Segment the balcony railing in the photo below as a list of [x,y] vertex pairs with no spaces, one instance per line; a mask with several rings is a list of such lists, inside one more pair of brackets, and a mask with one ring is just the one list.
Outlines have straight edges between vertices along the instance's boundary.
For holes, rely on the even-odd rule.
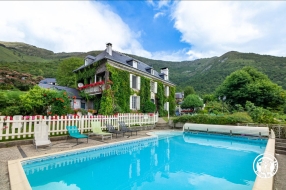
[[104,89],[105,89],[105,85],[100,85],[102,86],[89,87],[84,90],[85,93],[90,94],[101,94]]
[[79,90],[83,91],[88,94],[101,94],[102,92],[105,88],[105,86],[104,81],[100,81],[100,82],[93,83],[84,85],[81,87],[79,87]]

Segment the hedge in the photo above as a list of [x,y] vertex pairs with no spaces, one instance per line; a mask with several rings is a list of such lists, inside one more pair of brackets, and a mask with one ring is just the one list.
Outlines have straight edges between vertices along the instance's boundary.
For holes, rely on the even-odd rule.
[[209,124],[219,124],[224,125],[229,124],[233,125],[239,123],[250,123],[252,122],[251,118],[247,117],[248,116],[243,117],[243,115],[207,115],[200,114],[196,115],[185,115],[178,117],[173,120],[174,123],[179,123],[177,122],[185,123],[190,122],[190,123]]

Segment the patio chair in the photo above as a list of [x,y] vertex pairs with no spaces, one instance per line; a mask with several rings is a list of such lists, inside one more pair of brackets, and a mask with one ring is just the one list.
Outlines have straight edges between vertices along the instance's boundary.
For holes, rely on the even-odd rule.
[[116,134],[116,138],[117,138],[117,134],[122,134],[124,138],[125,131],[124,133],[124,131],[119,131],[114,128],[115,127],[110,124],[106,124],[106,128],[107,128],[109,133],[111,133]]
[[36,149],[37,150],[38,150],[38,146],[47,146],[47,145],[51,148],[52,143],[51,142],[49,138],[48,132],[49,128],[50,127],[46,124],[42,123],[39,123],[34,125],[34,135],[33,144],[35,145]]
[[102,136],[102,140],[104,140],[104,138],[109,138],[109,136],[112,140],[112,133],[104,132],[102,130],[100,126],[100,122],[98,122],[92,121],[91,123],[92,133],[89,134],[89,136],[92,135],[98,136]]
[[135,129],[131,129],[126,125],[124,121],[118,121],[119,125],[121,131],[128,132],[130,132],[131,133],[131,137],[132,136],[132,132],[136,132],[136,136],[137,136],[137,132],[140,130]]
[[68,132],[67,141],[68,139],[68,137],[75,138],[77,139],[77,145],[79,144],[78,142],[78,138],[79,139],[87,138],[87,144],[88,142],[88,136],[80,133],[77,127],[75,126],[66,126],[66,128]]

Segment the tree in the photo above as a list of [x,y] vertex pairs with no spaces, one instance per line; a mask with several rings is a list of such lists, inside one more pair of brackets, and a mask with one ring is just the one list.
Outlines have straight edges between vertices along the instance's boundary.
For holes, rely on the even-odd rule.
[[72,72],[76,69],[82,65],[83,65],[83,60],[80,58],[69,58],[67,59],[66,59],[61,62],[60,62],[56,75],[56,79],[58,84],[62,86],[66,86],[74,88],[76,88],[75,81],[75,74]]
[[216,97],[222,96],[226,96],[226,102],[233,106],[236,104],[239,104],[243,106],[246,104],[246,101],[251,101],[256,106],[265,108],[280,109],[285,104],[285,100],[286,94],[282,87],[274,83],[264,74],[251,67],[245,67],[242,69],[234,72],[229,75],[224,81],[216,90]]
[[70,112],[70,101],[65,91],[59,91],[48,89],[42,88],[38,86],[34,86],[34,88],[22,95],[20,95],[20,103],[23,109],[23,115],[46,115],[48,110],[50,110],[49,116],[50,115],[64,115]]
[[193,87],[191,86],[187,86],[184,90],[184,97],[186,97],[191,94],[195,94],[195,91]]
[[199,96],[194,94],[191,94],[187,96],[184,100],[181,106],[183,108],[195,108],[202,107],[203,105],[203,101]]

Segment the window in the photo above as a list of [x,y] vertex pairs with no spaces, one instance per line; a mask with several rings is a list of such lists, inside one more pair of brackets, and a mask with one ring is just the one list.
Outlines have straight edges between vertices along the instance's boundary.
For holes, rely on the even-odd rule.
[[140,110],[140,96],[136,96],[132,95],[134,96],[130,96],[130,109],[135,110]]
[[150,86],[151,84],[150,88],[151,92],[157,93],[157,82],[155,82],[151,81]]
[[135,75],[130,74],[130,88],[131,88],[135,89],[140,90],[140,77]]
[[167,96],[168,98],[169,94],[169,86],[165,86],[164,91],[165,89],[165,96]]
[[132,75],[132,88],[137,89],[137,77],[134,75]]
[[167,110],[168,112],[169,108],[169,102],[166,102],[164,105],[164,110]]

